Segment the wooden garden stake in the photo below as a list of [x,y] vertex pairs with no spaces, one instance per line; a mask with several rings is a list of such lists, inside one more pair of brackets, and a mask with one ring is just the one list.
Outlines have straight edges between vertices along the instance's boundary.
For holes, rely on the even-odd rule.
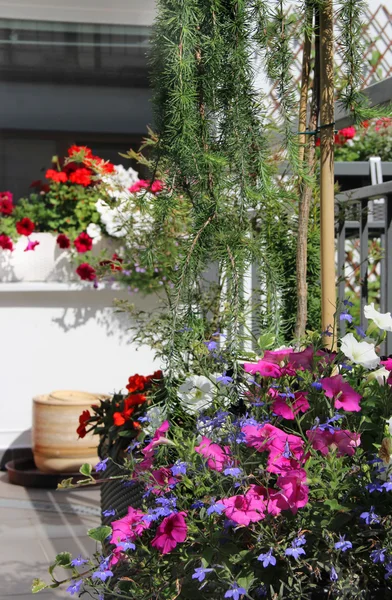
[[325,345],[332,349],[336,344],[336,332],[334,328],[334,315],[336,308],[335,240],[334,229],[334,70],[333,35],[333,0],[326,0],[320,7],[320,128],[321,150],[320,185],[321,251],[321,293],[322,315],[322,332],[329,330],[334,336],[325,336]]

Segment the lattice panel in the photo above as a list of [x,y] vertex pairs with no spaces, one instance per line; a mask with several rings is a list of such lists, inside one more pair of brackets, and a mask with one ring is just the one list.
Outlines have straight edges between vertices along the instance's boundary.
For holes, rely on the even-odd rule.
[[[367,87],[392,75],[392,13],[385,5],[381,5],[373,12],[367,9],[364,19],[363,34],[365,48],[363,77],[364,79],[363,87]],[[299,41],[302,25],[301,20],[296,20],[290,23],[291,31],[295,41],[293,47],[294,58],[293,75],[299,90],[301,76],[302,64],[302,52],[303,46]],[[275,114],[279,109],[279,103],[274,85],[268,87],[268,83],[266,84],[268,111],[270,116]],[[340,67],[341,63],[339,50],[338,35],[337,35],[335,55],[337,66],[336,77],[339,81]],[[299,35],[295,39],[295,33]],[[266,79],[261,76],[261,79]]]

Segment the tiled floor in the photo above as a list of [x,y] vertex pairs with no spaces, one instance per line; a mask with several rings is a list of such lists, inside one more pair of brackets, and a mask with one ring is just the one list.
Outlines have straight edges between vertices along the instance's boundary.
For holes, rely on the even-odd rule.
[[75,556],[81,554],[87,558],[95,549],[95,542],[86,536],[86,530],[99,524],[99,490],[95,488],[62,491],[29,489],[9,484],[6,473],[0,473],[0,600],[24,600],[41,597],[45,600],[71,597],[63,590],[46,590],[37,595],[31,595],[31,582],[36,577],[48,580],[47,567],[58,552],[69,551]]

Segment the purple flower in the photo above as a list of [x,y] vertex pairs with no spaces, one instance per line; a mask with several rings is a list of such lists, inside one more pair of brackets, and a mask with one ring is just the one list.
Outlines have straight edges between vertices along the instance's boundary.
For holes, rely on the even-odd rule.
[[234,582],[229,590],[225,593],[224,598],[233,598],[233,600],[239,600],[240,596],[244,594],[246,594],[246,590],[242,587],[239,587],[237,583],[235,582]]
[[298,560],[300,555],[304,555],[306,554],[304,549],[300,547],[295,547],[294,546],[287,548],[285,551],[285,555],[287,556],[291,556],[296,560]]
[[392,561],[389,561],[385,566],[386,572],[384,577],[387,579],[392,576]]
[[185,475],[187,471],[187,463],[182,461],[176,461],[176,462],[171,469],[173,476],[181,475]]
[[383,491],[383,484],[380,483],[382,482],[376,481],[366,485],[366,489],[371,493],[376,492],[374,491],[379,491],[379,492]]
[[85,559],[84,560],[80,554],[78,557],[72,560],[70,564],[74,567],[81,566],[87,563],[89,561]]
[[392,490],[392,481],[390,480],[386,482],[382,485],[382,489],[383,487],[387,492],[388,490],[388,492]]
[[106,570],[102,570],[96,571],[92,574],[92,579],[99,579],[104,582],[108,578],[113,576],[113,572],[111,570],[107,569]]
[[123,548],[121,549],[125,551],[130,550],[135,550],[136,548],[135,544],[133,542],[125,541],[124,542],[118,543],[117,546]]
[[232,467],[225,468],[223,472],[225,476],[231,476],[237,478],[242,476],[242,469],[240,468],[235,467],[231,466]]
[[318,392],[320,392],[322,389],[322,384],[320,382],[316,381],[311,384],[311,388],[312,387]]
[[380,548],[380,549],[376,549],[374,550],[370,553],[370,557],[373,563],[384,563],[385,561],[386,548]]
[[210,506],[206,511],[209,516],[214,513],[221,514],[222,514],[223,510],[225,510],[225,506],[223,503],[219,502],[215,502],[215,498],[211,498],[211,502]]
[[346,540],[345,541],[345,536],[341,536],[340,534],[339,538],[339,542],[335,543],[335,549],[340,550],[343,552],[346,552],[347,550],[352,548],[352,544],[350,541]]
[[293,540],[292,545],[294,548],[302,546],[306,544],[306,539],[304,535],[300,535]]
[[365,512],[361,513],[360,518],[364,520],[367,525],[379,523],[380,522],[380,518],[375,514],[374,510],[374,506],[371,506],[368,512]]
[[206,576],[206,573],[212,572],[214,570],[211,568],[205,568],[202,566],[200,567],[195,569],[195,570],[192,576],[192,579],[196,579],[200,582],[203,582]]
[[345,320],[349,322],[350,323],[352,323],[354,317],[347,312],[342,312],[339,317],[340,321],[344,321]]
[[234,381],[233,378],[225,374],[223,374],[223,375],[217,378],[215,382],[220,383],[224,385],[228,385]]
[[103,511],[102,510],[102,515],[106,517],[113,516],[115,516],[116,512],[116,510],[112,508],[110,508]]
[[363,329],[359,326],[355,326],[356,333],[362,338],[365,338],[366,336],[366,334]]
[[206,348],[207,346],[208,351],[212,352],[216,350],[218,346],[218,343],[215,341],[211,340],[207,342],[205,342]]
[[287,440],[286,440],[283,453],[282,454],[283,457],[287,459],[290,459],[292,456],[292,454],[290,450],[290,447]]
[[95,465],[95,470],[96,472],[105,471],[107,467],[107,463],[109,459],[110,458],[107,458],[97,463],[96,467]]
[[201,508],[204,506],[204,502],[197,500],[192,504],[190,508],[192,509],[196,509]]
[[350,300],[346,299],[344,301],[343,299],[343,304],[348,307],[353,307],[354,305]]
[[275,566],[276,564],[276,559],[273,555],[273,550],[271,547],[268,552],[263,554],[263,553],[258,556],[257,560],[261,561],[263,563],[263,567],[266,568],[270,565]]
[[331,565],[330,574],[330,580],[333,581],[337,581],[339,577],[333,565]]
[[70,583],[69,587],[65,590],[72,595],[77,594],[80,590],[81,587],[83,583],[83,580],[81,579],[77,581],[72,580]]

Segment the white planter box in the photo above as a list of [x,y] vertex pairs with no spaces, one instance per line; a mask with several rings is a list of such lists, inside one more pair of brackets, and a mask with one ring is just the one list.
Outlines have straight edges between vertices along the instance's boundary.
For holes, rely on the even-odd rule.
[[[81,281],[75,272],[76,266],[70,256],[70,251],[60,249],[56,242],[57,235],[50,233],[33,233],[30,238],[35,241],[39,241],[39,245],[32,251],[25,252],[27,239],[24,235],[15,243],[13,252],[6,250],[0,250],[0,282],[4,283],[21,282],[64,282]],[[119,241],[106,238],[94,245],[93,250],[94,254],[97,254],[106,247],[109,257],[119,249]]]

